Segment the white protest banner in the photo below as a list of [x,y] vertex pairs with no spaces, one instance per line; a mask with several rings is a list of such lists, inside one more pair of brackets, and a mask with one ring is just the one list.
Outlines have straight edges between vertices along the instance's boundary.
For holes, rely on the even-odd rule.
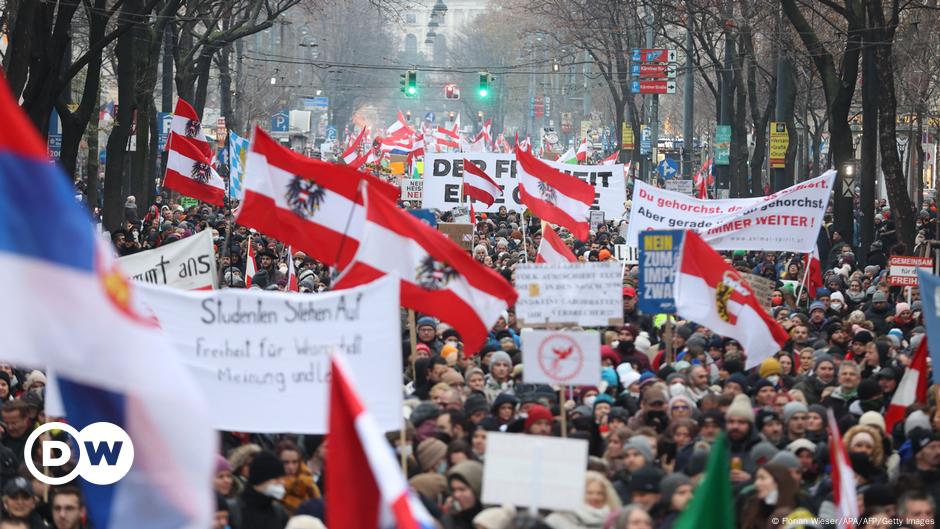
[[517,319],[530,327],[543,326],[547,324],[591,326],[621,325],[623,316],[622,293],[622,266],[618,263],[609,261],[604,263],[518,264],[514,276],[515,286],[519,294],[516,306]]
[[575,510],[583,505],[588,452],[588,442],[583,439],[571,439],[491,432],[487,436],[481,500],[482,504],[527,506],[532,509]]
[[[423,207],[448,211],[459,205],[463,173],[463,159],[468,159],[480,167],[502,187],[503,195],[488,208],[481,204],[475,204],[476,212],[496,212],[502,205],[511,210],[521,211],[523,206],[519,195],[515,155],[511,153],[438,153],[428,155],[424,167]],[[543,160],[549,165],[563,172],[573,175],[595,187],[595,199],[592,209],[598,209],[604,212],[607,219],[618,219],[623,217],[625,210],[626,191],[623,165],[575,165]]]
[[889,285],[894,286],[915,286],[918,284],[917,269],[923,269],[926,273],[931,274],[933,269],[933,257],[890,256],[888,266],[889,273],[888,280]]
[[526,383],[560,384],[565,385],[597,385],[601,379],[600,333],[593,331],[559,331],[523,329],[521,336],[524,371],[523,378]]
[[629,245],[638,246],[638,233],[648,230],[679,229],[694,230],[716,250],[766,250],[808,253],[814,249],[836,173],[832,169],[820,176],[764,197],[738,199],[702,200],[678,193],[657,188],[640,181],[635,181],[629,227],[625,242]]
[[204,230],[194,235],[158,248],[119,258],[120,269],[130,278],[147,283],[165,285],[184,290],[207,290],[215,288],[217,284],[217,271],[211,230]]
[[259,432],[327,433],[330,353],[334,351],[344,354],[358,382],[364,403],[385,431],[399,429],[402,423],[401,359],[398,278],[387,277],[357,288],[313,295],[237,289],[226,289],[209,292],[188,292],[147,285],[139,289],[144,304],[152,310],[213,406],[214,427],[221,430]]
[[673,178],[665,181],[665,189],[688,195],[693,195],[693,181],[690,179],[677,179]]
[[410,202],[413,207],[421,206],[423,193],[423,180],[415,179],[402,179],[400,184],[401,188],[401,200]]

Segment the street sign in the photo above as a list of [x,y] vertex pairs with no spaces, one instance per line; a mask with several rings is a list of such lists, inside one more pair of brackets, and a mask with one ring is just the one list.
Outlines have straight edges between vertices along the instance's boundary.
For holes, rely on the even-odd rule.
[[771,169],[782,169],[786,167],[786,155],[789,143],[789,138],[785,122],[770,122],[769,160]]
[[656,80],[634,80],[631,84],[632,93],[639,94],[676,94],[676,81]]
[[641,136],[640,155],[646,155],[650,154],[651,150],[651,129],[645,125],[641,125]]
[[731,129],[731,125],[718,125],[716,128],[715,142],[714,165],[729,165],[730,161]]
[[173,114],[169,112],[158,112],[158,124],[159,128],[158,139],[158,151],[164,151],[167,143],[171,127]]
[[274,114],[271,119],[271,132],[283,132],[285,133],[289,131],[289,113],[287,109],[283,109]]
[[631,60],[633,62],[656,62],[660,63],[675,62],[677,59],[676,50],[666,49],[632,49]]
[[49,122],[47,148],[49,153],[52,158],[57,159],[61,158],[62,140],[62,131],[60,125],[60,119],[57,111],[53,108]]
[[425,115],[424,120],[429,123],[434,123],[435,121],[435,113],[433,112],[429,112]]
[[336,127],[331,125],[326,128],[326,138],[329,140],[333,140],[334,142],[337,138],[337,131]]
[[677,75],[677,68],[675,64],[639,64],[635,63],[631,65],[631,72],[633,77],[659,79],[674,79]]
[[668,180],[675,177],[678,173],[679,165],[679,161],[666,157],[657,165],[657,170],[661,177]]

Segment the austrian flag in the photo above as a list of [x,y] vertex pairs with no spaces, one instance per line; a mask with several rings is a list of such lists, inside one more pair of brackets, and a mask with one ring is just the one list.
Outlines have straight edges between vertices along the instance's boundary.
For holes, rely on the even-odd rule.
[[500,275],[477,262],[463,249],[438,231],[397,207],[392,200],[375,192],[374,186],[364,188],[366,217],[358,249],[352,262],[335,282],[333,289],[349,288],[371,282],[387,274],[398,275],[401,286],[401,305],[438,318],[452,325],[463,339],[467,351],[475,353],[484,345],[490,328],[507,308],[515,303],[517,296],[515,289]]
[[573,263],[578,261],[572,250],[567,245],[558,235],[552,227],[543,222],[542,229],[542,237],[535,260],[536,263],[554,264]]
[[165,176],[163,185],[184,195],[218,206],[224,206],[225,183],[212,167],[210,161],[195,142],[172,131],[168,143],[168,156]]
[[469,160],[463,159],[464,177],[464,193],[473,201],[484,203],[487,207],[492,206],[496,199],[502,196],[502,191],[499,185],[478,166]]
[[[174,112],[171,119],[170,132],[183,136],[191,140],[200,150],[206,157],[211,159],[212,155],[212,150],[205,136],[202,132],[202,128],[200,120],[194,108],[183,99],[178,99]],[[169,151],[169,141],[167,144]]]
[[677,313],[685,319],[693,321],[710,329],[716,334],[733,338],[743,346],[746,357],[746,369],[753,367],[782,349],[788,338],[786,331],[764,310],[750,286],[739,273],[725,262],[723,257],[714,250],[694,231],[686,231],[683,239],[680,262],[673,288]]
[[595,192],[591,185],[571,175],[566,174],[551,167],[535,158],[528,150],[524,150],[520,144],[516,146],[517,173],[521,201],[534,215],[547,222],[565,227],[579,240],[587,240],[589,233],[588,212],[594,200]]

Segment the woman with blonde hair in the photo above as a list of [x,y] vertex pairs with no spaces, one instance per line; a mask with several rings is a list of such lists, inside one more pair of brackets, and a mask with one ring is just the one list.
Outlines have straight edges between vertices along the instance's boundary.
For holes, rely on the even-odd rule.
[[554,529],[602,529],[605,522],[610,514],[621,507],[620,499],[609,480],[597,471],[587,471],[585,482],[585,493],[583,505],[574,511],[555,512],[545,517],[545,524]]
[[849,453],[862,453],[869,457],[874,466],[883,471],[885,460],[884,445],[881,432],[875,427],[864,425],[857,425],[848,429],[844,436],[844,443]]

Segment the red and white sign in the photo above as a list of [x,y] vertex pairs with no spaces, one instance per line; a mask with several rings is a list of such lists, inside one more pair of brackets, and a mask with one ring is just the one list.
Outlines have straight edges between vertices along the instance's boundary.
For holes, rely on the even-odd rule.
[[523,376],[526,383],[589,385],[597,385],[600,381],[600,335],[594,331],[555,331],[524,329],[521,335],[523,359],[523,363],[526,367]]
[[889,273],[888,281],[890,286],[914,286],[918,285],[917,268],[923,269],[928,273],[932,273],[933,267],[933,258],[929,257],[897,256],[891,256],[888,263]]
[[633,90],[634,93],[647,94],[676,94],[676,82],[671,80],[642,80],[640,81],[634,81],[635,88],[638,85],[638,89]]
[[644,78],[649,78],[670,79],[675,78],[677,73],[675,65],[671,64],[642,64],[638,66],[639,77]]

